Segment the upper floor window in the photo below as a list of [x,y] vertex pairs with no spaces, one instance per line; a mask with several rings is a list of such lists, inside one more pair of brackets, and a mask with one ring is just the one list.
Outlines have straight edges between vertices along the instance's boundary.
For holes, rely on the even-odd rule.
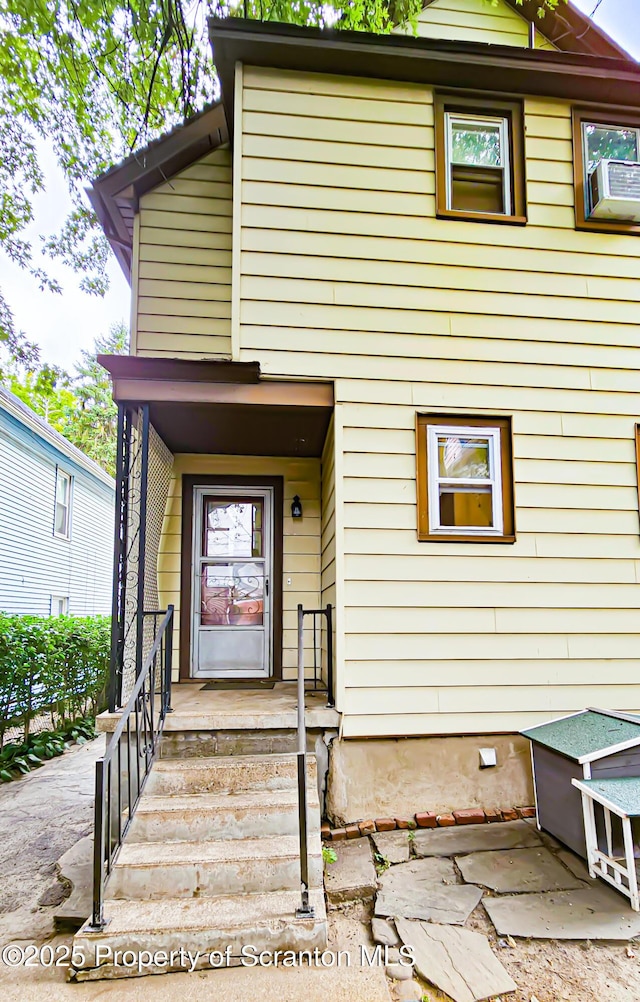
[[640,117],[612,113],[595,109],[573,109],[574,175],[576,195],[576,227],[583,229],[592,229],[610,232],[625,232],[640,233]]
[[71,517],[72,489],[72,479],[70,475],[58,467],[56,473],[55,502],[54,527],[54,536],[70,539]]
[[522,118],[522,106],[517,103],[495,102],[488,98],[486,105],[465,98],[435,95],[436,162],[436,198],[438,215],[482,221],[526,223],[525,186],[525,169]]
[[509,418],[429,415],[419,415],[417,429],[418,538],[422,540],[473,541],[477,540],[511,542],[514,538],[511,426]]

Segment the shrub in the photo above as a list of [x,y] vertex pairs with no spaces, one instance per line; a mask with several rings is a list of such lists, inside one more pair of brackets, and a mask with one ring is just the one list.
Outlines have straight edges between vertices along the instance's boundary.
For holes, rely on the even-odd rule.
[[29,726],[35,715],[50,711],[53,728],[59,728],[69,721],[97,712],[103,705],[108,675],[110,636],[110,619],[106,617],[58,617],[46,618],[0,614],[0,748],[8,728],[23,725],[25,741],[29,736]]

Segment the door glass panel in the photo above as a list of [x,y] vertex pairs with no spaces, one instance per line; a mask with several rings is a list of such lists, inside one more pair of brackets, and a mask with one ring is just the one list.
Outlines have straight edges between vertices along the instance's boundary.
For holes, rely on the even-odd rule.
[[218,498],[204,498],[204,527],[203,556],[237,558],[263,557],[263,500],[234,500]]
[[264,613],[264,569],[262,564],[248,562],[229,564],[212,564],[203,566],[201,580],[201,626],[262,626]]
[[438,454],[439,476],[445,478],[490,479],[489,439],[485,437],[478,437],[470,438],[466,436],[448,435],[438,437]]

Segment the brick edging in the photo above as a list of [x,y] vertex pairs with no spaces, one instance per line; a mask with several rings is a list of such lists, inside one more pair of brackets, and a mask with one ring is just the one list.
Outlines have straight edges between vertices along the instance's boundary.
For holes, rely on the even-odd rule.
[[473,808],[438,814],[434,812],[421,812],[409,817],[388,817],[350,823],[340,828],[333,828],[326,822],[321,825],[321,838],[326,841],[337,841],[371,835],[376,832],[399,830],[425,829],[458,825],[512,821],[524,818],[534,818],[536,814],[535,807],[515,807],[506,810]]

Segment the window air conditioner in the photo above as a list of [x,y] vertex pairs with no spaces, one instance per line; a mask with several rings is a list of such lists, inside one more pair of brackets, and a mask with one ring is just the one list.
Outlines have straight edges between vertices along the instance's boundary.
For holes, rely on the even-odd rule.
[[590,215],[592,218],[631,221],[640,221],[640,163],[636,162],[607,159],[601,159],[596,168],[589,176],[590,203],[592,207]]

